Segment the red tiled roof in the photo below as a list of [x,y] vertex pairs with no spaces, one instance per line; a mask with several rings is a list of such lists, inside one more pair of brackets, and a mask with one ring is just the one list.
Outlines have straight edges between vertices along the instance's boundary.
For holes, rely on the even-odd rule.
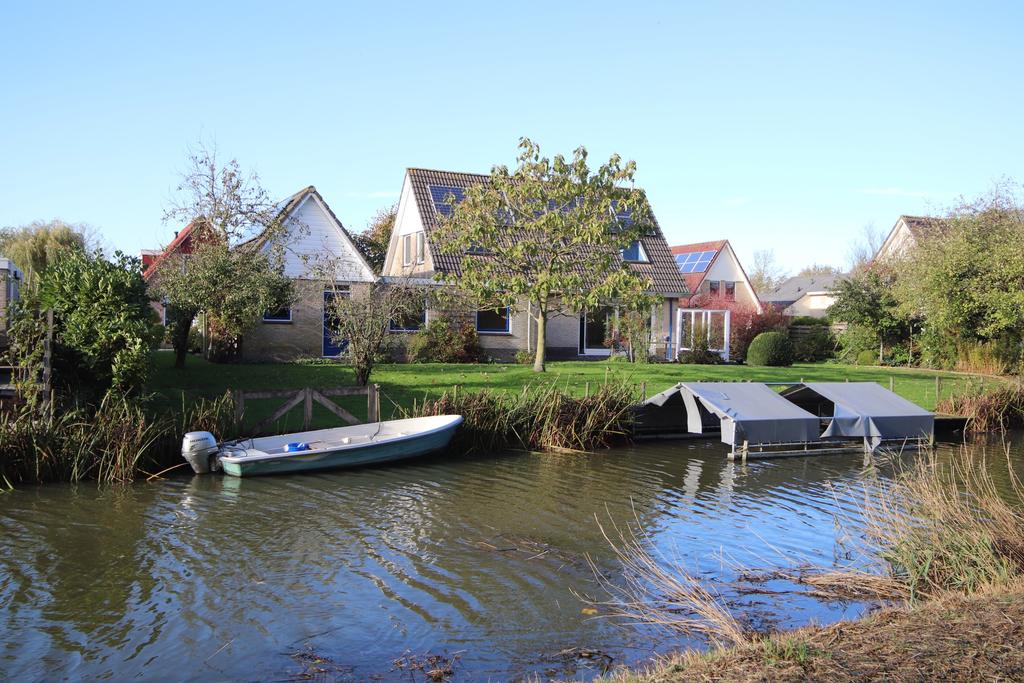
[[692,298],[692,296],[697,294],[699,288],[711,266],[718,257],[718,253],[726,246],[728,240],[719,240],[717,241],[712,241],[673,246],[671,248],[671,252],[673,256],[682,254],[686,254],[705,251],[714,251],[717,253],[704,272],[694,273],[681,273],[681,277],[685,281]]
[[185,228],[178,232],[174,239],[171,243],[167,245],[160,254],[152,258],[143,272],[144,279],[147,280],[152,276],[161,262],[173,254],[178,252],[185,253],[190,253],[192,249],[191,244],[191,234],[197,221],[192,221]]

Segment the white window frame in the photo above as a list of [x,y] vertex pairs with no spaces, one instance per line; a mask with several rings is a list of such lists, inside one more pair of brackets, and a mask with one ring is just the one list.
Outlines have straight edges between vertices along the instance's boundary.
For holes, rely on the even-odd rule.
[[422,230],[416,233],[416,264],[422,264],[425,262],[425,234]]
[[403,237],[403,266],[408,266],[412,264],[411,242],[412,234],[405,234]]
[[[731,311],[727,309],[705,309],[679,308],[677,312],[675,324],[675,338],[678,351],[690,351],[693,346],[693,334],[699,321],[706,333],[709,344],[709,350],[717,353],[726,361],[730,361],[731,331]],[[723,348],[716,348],[712,346],[712,315],[721,314],[724,319],[723,340],[724,344]],[[684,340],[683,329],[683,323],[684,317],[689,318],[688,334]]]

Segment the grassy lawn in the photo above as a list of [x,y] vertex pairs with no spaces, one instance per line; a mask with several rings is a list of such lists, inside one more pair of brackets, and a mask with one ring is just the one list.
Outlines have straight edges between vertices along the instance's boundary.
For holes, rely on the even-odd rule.
[[[462,390],[521,391],[525,385],[553,382],[578,395],[606,380],[636,384],[638,396],[644,382],[648,394],[656,393],[680,381],[753,381],[776,382],[819,381],[875,381],[888,389],[891,381],[896,392],[929,410],[936,404],[935,376],[941,377],[941,397],[999,380],[917,369],[864,367],[834,364],[798,364],[788,368],[765,368],[741,366],[706,366],[667,364],[635,365],[622,362],[594,361],[551,362],[545,375],[535,375],[529,366],[510,364],[450,365],[442,364],[393,364],[378,366],[371,379],[381,386],[381,414],[388,419],[397,406],[410,407],[414,400],[437,396],[456,385]],[[352,371],[344,365],[268,364],[217,365],[189,355],[185,370],[174,370],[172,353],[162,352],[157,355],[157,368],[151,389],[163,405],[176,405],[199,396],[216,397],[228,389],[257,391],[274,389],[327,388],[354,384]],[[284,400],[247,403],[247,418],[256,421],[269,414]],[[337,402],[358,417],[366,418],[365,399],[347,398]],[[314,426],[337,426],[337,418],[317,405],[314,410]],[[302,409],[296,409],[277,425],[282,429],[298,428]]]

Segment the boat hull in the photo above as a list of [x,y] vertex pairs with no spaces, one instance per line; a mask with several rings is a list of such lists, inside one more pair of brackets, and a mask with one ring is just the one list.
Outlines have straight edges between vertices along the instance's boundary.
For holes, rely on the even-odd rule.
[[338,448],[305,453],[301,452],[283,454],[277,457],[248,460],[244,458],[220,458],[220,466],[226,474],[238,477],[255,476],[349,468],[400,461],[445,449],[449,444],[461,419],[449,426],[424,434],[411,435],[405,438]]

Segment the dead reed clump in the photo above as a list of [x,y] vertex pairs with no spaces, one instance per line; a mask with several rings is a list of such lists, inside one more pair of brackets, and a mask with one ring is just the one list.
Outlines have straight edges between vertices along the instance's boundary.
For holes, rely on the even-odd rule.
[[213,400],[202,399],[182,407],[180,412],[156,415],[139,401],[109,393],[97,406],[69,406],[49,411],[26,406],[19,411],[0,414],[0,476],[13,484],[91,480],[106,483],[128,482],[150,469],[158,469],[180,461],[181,436],[184,432],[196,429],[208,429],[224,436],[231,434],[233,419],[233,403],[229,395]]
[[[970,595],[984,589],[1008,585],[1024,577],[1024,487],[1008,466],[1009,480],[1001,490],[983,459],[978,459],[963,446],[954,457],[942,462],[934,453],[923,456],[899,472],[890,486],[870,488],[862,508],[861,542],[865,556],[881,558],[884,573],[903,587],[907,601],[911,604],[949,594]],[[845,574],[851,583],[858,580],[857,574]],[[842,584],[841,573],[832,579]]]
[[439,398],[426,400],[414,406],[409,416],[460,414],[465,419],[454,442],[454,449],[467,453],[491,451],[509,446],[535,450],[587,451],[609,446],[615,439],[625,437],[631,431],[635,398],[632,388],[624,385],[607,384],[590,396],[576,397],[551,385],[525,389],[520,393],[502,393],[483,390],[476,392],[446,392]]
[[622,569],[622,577],[617,580],[605,576],[588,556],[592,570],[599,586],[610,597],[606,600],[597,601],[578,596],[603,613],[631,622],[657,626],[676,633],[701,637],[717,648],[749,644],[753,635],[729,610],[719,595],[686,570],[681,563],[667,560],[655,548],[650,538],[636,528],[622,528],[612,522],[610,535],[598,519],[598,525]]
[[944,399],[936,405],[936,412],[971,417],[968,429],[975,434],[989,433],[1015,427],[1024,426],[1024,384],[1011,385],[1007,384],[990,391],[961,393]]

